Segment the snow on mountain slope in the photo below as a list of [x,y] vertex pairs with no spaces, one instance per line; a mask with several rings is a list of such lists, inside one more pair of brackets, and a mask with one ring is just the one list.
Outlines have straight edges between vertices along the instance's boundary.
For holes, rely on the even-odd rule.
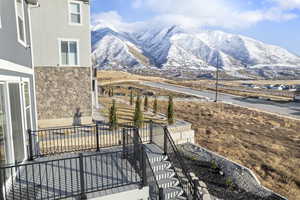
[[129,68],[154,66],[158,69],[168,69],[172,68],[211,71],[215,70],[217,66],[226,71],[234,71],[247,69],[251,69],[251,66],[277,66],[286,67],[295,66],[300,67],[300,57],[295,55],[280,47],[266,44],[248,37],[226,33],[221,31],[204,31],[190,32],[178,26],[174,26],[152,25],[139,27],[134,30],[125,31],[118,31],[117,28],[106,26],[102,24],[94,28],[92,32],[93,56],[97,67],[114,66]]
[[168,61],[167,59],[169,52],[169,51],[171,44],[170,38],[174,35],[175,35],[181,32],[182,30],[178,29],[180,28],[176,26],[172,26],[170,27],[156,28],[143,30],[142,29],[140,33],[133,34],[132,37],[135,38],[136,43],[141,47],[148,56],[150,56],[156,66],[160,67]]
[[137,47],[129,41],[125,41],[112,34],[103,36],[97,43],[93,45],[94,52],[93,50],[92,57],[94,62],[96,66],[100,66],[106,68],[111,68],[109,67],[118,68],[127,68],[144,66],[149,64],[148,59],[142,55],[142,51]]
[[243,63],[248,65],[267,64],[299,64],[300,60],[300,57],[297,56],[278,46],[270,45],[264,43],[245,36],[237,35],[230,34],[219,31],[204,31],[196,36],[200,38],[206,43],[213,48],[215,48],[236,59],[241,61]]

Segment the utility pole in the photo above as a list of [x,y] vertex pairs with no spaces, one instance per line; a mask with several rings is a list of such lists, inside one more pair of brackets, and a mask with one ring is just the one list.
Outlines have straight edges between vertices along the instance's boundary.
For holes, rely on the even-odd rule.
[[217,64],[216,79],[216,89],[215,98],[215,102],[219,101],[218,100],[218,90],[219,76],[219,53],[217,56]]

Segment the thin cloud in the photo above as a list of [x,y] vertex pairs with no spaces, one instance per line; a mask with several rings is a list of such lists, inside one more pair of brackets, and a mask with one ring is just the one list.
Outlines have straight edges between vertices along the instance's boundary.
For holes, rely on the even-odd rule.
[[[163,22],[168,23],[176,24],[192,28],[206,26],[214,26],[233,29],[249,27],[262,21],[287,21],[298,17],[298,15],[288,10],[288,9],[300,7],[300,0],[269,0],[273,1],[273,5],[268,8],[253,10],[243,10],[231,0],[210,0],[209,2],[206,0],[162,0],[134,0],[132,3],[132,7],[136,9],[148,9],[158,14],[156,18]],[[249,5],[249,0],[244,2]]]
[[300,0],[274,0],[272,1],[276,2],[281,9],[287,10],[300,9]]

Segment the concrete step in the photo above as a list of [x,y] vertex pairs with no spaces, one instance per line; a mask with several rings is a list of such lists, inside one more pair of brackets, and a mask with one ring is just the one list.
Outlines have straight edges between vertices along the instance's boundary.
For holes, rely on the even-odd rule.
[[147,154],[150,162],[151,164],[154,163],[159,162],[166,161],[168,157],[162,154]]
[[178,187],[170,187],[165,189],[164,188],[164,193],[165,199],[173,199],[181,196],[182,194],[183,196],[183,192],[182,188]]
[[180,197],[173,198],[172,200],[187,200],[187,198],[182,196],[178,196]]
[[173,187],[179,185],[179,183],[178,179],[174,178],[168,178],[166,179],[162,179],[158,181],[158,183],[159,187],[164,188]]
[[[186,198],[182,196],[184,192],[183,191],[181,187],[178,187],[179,183],[178,179],[174,178],[175,174],[175,172],[172,168],[172,163],[169,161],[167,156],[163,154],[163,151],[157,146],[153,144],[146,144],[145,147],[146,152],[150,162],[152,168],[155,174],[159,187],[164,189],[164,193],[165,197],[166,200],[186,200]],[[178,170],[181,175],[182,171]]]
[[175,176],[175,172],[174,171],[170,169],[166,169],[166,170],[159,171],[155,173],[155,174],[157,181],[164,179],[166,179],[171,178]]
[[168,161],[159,161],[161,162],[157,162],[151,163],[152,168],[154,172],[161,171],[167,169],[168,169],[173,165]]

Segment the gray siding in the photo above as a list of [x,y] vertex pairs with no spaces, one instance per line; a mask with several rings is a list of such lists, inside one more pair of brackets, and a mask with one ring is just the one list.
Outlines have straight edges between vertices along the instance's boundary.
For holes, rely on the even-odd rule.
[[[0,11],[2,26],[0,29],[0,59],[6,60],[24,66],[32,68],[31,49],[24,46],[18,42],[17,29],[16,17],[15,6],[15,0],[0,0]],[[28,8],[27,10],[28,5],[24,3],[25,26],[26,32],[26,40],[28,47],[30,44],[30,33],[28,15]]]
[[90,25],[90,8],[89,4],[82,1],[77,2],[81,2],[82,12],[82,25],[69,25],[69,0],[40,0],[40,7],[35,9],[31,9],[32,31],[33,45],[34,65],[40,67],[46,66],[47,67],[52,67],[59,66],[60,61],[59,52],[59,39],[74,39],[79,40],[79,65],[82,67],[91,67],[91,61],[90,56],[91,52]]

